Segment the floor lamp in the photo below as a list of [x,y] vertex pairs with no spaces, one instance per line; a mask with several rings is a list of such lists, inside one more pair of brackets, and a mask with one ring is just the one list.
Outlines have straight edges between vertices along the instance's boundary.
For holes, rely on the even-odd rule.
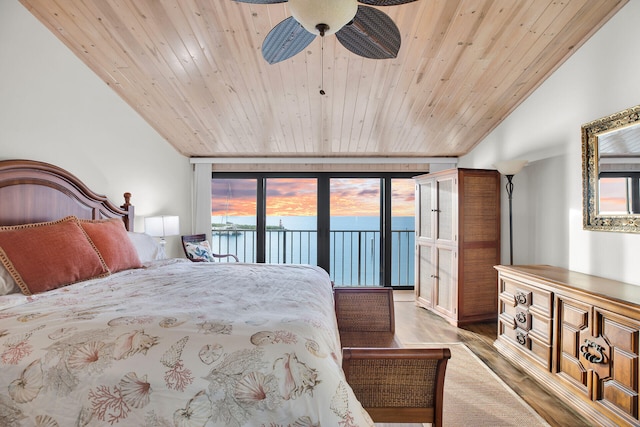
[[506,161],[502,161],[495,164],[494,166],[499,172],[507,178],[507,183],[506,187],[509,204],[509,237],[510,255],[509,262],[511,266],[513,263],[513,238],[512,215],[512,204],[513,184],[512,180],[513,176],[521,171],[523,167],[527,164],[527,160],[510,160]]

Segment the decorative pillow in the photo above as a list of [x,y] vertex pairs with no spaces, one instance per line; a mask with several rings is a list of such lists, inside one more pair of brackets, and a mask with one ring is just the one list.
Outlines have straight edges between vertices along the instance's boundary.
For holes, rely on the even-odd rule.
[[113,273],[123,270],[142,267],[142,265],[135,248],[131,241],[127,235],[127,231],[122,220],[117,218],[102,220],[80,220],[81,225],[102,256],[111,273]]
[[5,295],[12,293],[20,292],[20,290],[12,276],[4,266],[0,265],[0,296]]
[[145,233],[133,232],[127,232],[130,240],[135,248],[140,260],[143,264],[147,264],[153,261],[165,259],[164,251],[158,242],[151,236]]
[[42,292],[84,280],[106,276],[110,273],[102,257],[81,226],[77,218],[72,215],[56,221],[4,227],[0,227],[0,263],[6,268],[22,291],[26,295]]
[[202,241],[204,242],[195,243],[185,242],[185,247],[187,254],[190,259],[200,261],[213,262],[215,259],[212,254],[211,248],[208,241]]

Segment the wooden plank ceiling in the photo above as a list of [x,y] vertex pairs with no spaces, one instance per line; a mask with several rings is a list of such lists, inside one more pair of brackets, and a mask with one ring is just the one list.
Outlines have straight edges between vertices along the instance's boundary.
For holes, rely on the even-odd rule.
[[[338,157],[460,156],[471,150],[546,78],[622,6],[627,0],[419,0],[413,3],[378,8],[389,15],[401,30],[402,44],[398,57],[390,60],[364,59],[348,52],[333,35],[316,39],[303,52],[279,64],[269,65],[261,56],[261,43],[271,28],[290,15],[287,4],[258,5],[222,0],[20,0],[44,24],[183,155],[192,157],[249,156]],[[322,86],[327,95],[318,94]]]

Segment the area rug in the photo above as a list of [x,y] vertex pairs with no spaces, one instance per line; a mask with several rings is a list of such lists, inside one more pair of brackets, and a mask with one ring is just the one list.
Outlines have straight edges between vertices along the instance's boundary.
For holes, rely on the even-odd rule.
[[[403,343],[403,347],[411,348],[420,347],[426,348],[433,347],[445,347],[450,348],[452,356],[447,365],[445,380],[445,387],[443,413],[443,425],[449,427],[465,426],[482,427],[516,426],[537,427],[550,425],[512,390],[471,351],[462,343],[427,344],[415,343]],[[400,426],[399,424],[379,423],[375,426],[383,427]],[[405,424],[412,427],[417,424]]]

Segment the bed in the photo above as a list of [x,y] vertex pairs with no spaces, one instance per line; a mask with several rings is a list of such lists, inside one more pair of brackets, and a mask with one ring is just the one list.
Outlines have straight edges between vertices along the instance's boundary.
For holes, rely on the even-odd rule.
[[0,425],[5,426],[298,426],[370,426],[374,425],[345,380],[330,279],[324,270],[313,266],[228,263],[192,263],[185,259],[157,259],[152,238],[133,230],[133,209],[127,193],[121,207],[89,189],[73,175],[53,165],[34,161],[0,160],[0,289],[5,288],[0,300]]

